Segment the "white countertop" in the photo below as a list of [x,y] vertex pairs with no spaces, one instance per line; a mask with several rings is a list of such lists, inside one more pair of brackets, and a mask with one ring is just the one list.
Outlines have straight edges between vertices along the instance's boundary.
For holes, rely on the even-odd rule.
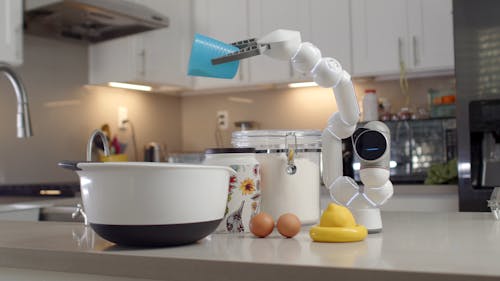
[[[382,233],[369,235],[363,242],[332,244],[311,242],[306,229],[293,239],[283,239],[276,233],[265,239],[255,238],[251,235],[237,236],[229,234],[213,234],[193,245],[169,248],[141,249],[119,247],[98,237],[90,229],[86,232],[82,224],[72,223],[38,222],[0,222],[0,267],[9,267],[29,269],[106,275],[164,280],[253,280],[334,280],[340,278],[347,280],[443,280],[500,280],[500,267],[498,261],[500,254],[500,221],[495,221],[489,213],[384,212],[383,217],[384,229]],[[86,234],[86,238],[77,240],[82,234]]]
[[0,212],[16,211],[20,210],[40,208],[54,206],[76,206],[76,204],[81,202],[81,199],[78,197],[72,197],[50,198],[37,197],[9,196],[2,196],[0,201],[4,201],[0,205]]

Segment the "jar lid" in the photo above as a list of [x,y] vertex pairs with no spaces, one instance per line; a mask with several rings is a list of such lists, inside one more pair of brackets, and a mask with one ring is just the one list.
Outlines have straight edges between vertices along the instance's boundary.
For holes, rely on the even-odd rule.
[[307,147],[321,148],[321,139],[322,131],[318,130],[251,130],[247,131],[237,131],[232,133],[232,144],[236,147],[254,147],[258,150],[272,148],[282,148],[286,145],[293,145],[296,143],[298,147],[304,148]]
[[205,154],[216,154],[235,153],[255,153],[255,148],[251,147],[246,147],[244,148],[210,148],[205,150]]

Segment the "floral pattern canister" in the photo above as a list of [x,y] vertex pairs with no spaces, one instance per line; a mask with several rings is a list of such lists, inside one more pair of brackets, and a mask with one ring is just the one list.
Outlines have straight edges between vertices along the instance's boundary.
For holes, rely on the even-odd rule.
[[249,232],[249,223],[252,217],[259,212],[261,199],[260,192],[260,171],[259,164],[255,156],[255,150],[252,148],[216,148],[206,150],[204,164],[227,166],[235,170],[236,174],[231,176],[228,188],[228,197],[225,215],[216,232],[225,232],[234,233]]

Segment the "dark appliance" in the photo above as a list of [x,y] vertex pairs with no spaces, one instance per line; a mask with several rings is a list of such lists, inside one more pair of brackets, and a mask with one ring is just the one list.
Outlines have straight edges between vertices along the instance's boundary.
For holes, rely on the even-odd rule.
[[27,197],[74,197],[76,193],[80,191],[80,184],[77,182],[70,182],[66,183],[62,183],[28,184],[0,184],[0,197],[18,196]]
[[85,43],[96,43],[120,37],[128,36],[134,34],[166,27],[170,24],[167,17],[150,8],[143,6],[141,1],[107,0],[53,0],[49,1],[31,0],[25,0],[24,24],[26,33],[50,38],[70,40]]
[[489,211],[486,201],[490,198],[493,187],[500,186],[499,176],[500,172],[499,158],[500,112],[500,18],[497,13],[500,9],[500,1],[494,0],[480,0],[476,1],[460,0],[453,0],[453,7],[456,85],[457,89],[457,123],[458,143],[459,203],[459,211]]
[[[456,118],[432,118],[434,119],[411,120],[383,121],[389,127],[391,134],[391,145],[390,178],[393,183],[400,184],[422,184],[426,179],[430,167],[435,164],[443,164],[456,158],[457,157],[456,122]],[[360,182],[359,171],[359,160],[355,156],[351,166],[354,173],[354,179]]]

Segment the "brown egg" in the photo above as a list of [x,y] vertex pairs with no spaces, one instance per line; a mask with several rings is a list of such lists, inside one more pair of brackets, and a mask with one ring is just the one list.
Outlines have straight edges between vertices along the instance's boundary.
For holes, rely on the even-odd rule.
[[269,214],[262,212],[252,218],[250,222],[250,231],[255,235],[258,237],[263,238],[267,236],[273,231],[274,227],[274,222],[273,218]]
[[291,213],[287,213],[282,215],[281,215],[278,220],[277,225],[278,232],[285,237],[288,238],[294,237],[296,234],[300,232],[301,227],[301,223],[298,217],[295,215]]

